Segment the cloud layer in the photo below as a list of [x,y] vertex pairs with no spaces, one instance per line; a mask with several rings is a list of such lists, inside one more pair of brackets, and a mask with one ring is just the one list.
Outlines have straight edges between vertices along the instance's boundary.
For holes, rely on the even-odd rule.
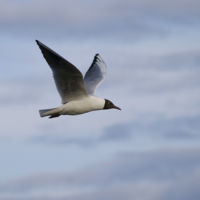
[[[200,2],[196,0],[173,0],[164,1],[130,0],[86,1],[45,0],[13,1],[0,0],[0,58],[1,62],[0,85],[0,143],[1,151],[0,158],[1,162],[0,169],[1,173],[0,182],[0,200],[95,200],[116,200],[127,199],[156,200],[199,199],[200,162],[199,155],[200,86],[200,57],[199,38]],[[100,53],[108,67],[108,75],[97,91],[98,96],[109,99],[115,104],[122,108],[121,112],[113,110],[93,112],[74,117],[64,116],[51,120],[39,117],[38,110],[59,106],[60,98],[55,87],[51,72],[35,42],[35,38],[40,40],[78,67],[84,74],[90,65],[96,53]]]
[[[106,163],[100,163],[85,170],[79,171],[75,171],[71,173],[49,174],[41,174],[5,183],[0,186],[0,191],[4,198],[10,200],[18,197],[22,199],[35,199],[39,200],[52,199],[56,199],[60,200],[66,198],[75,200],[84,199],[99,199],[120,200],[126,198],[130,200],[134,198],[145,200],[147,199],[164,200],[169,198],[173,200],[178,199],[190,199],[195,200],[199,195],[198,185],[199,185],[200,172],[199,149],[160,149],[160,150],[141,153],[123,153],[119,155],[114,159]],[[47,188],[54,188],[53,191],[46,193]],[[32,196],[32,192],[36,192],[37,195]]]
[[156,0],[150,2],[145,0],[141,1],[116,1],[110,0],[103,3],[95,1],[85,1],[84,4],[79,1],[67,1],[62,0],[56,1],[52,0],[16,2],[12,2],[1,0],[0,3],[0,23],[3,29],[1,29],[3,33],[13,31],[19,36],[20,34],[24,36],[29,35],[42,35],[47,37],[62,38],[68,37],[77,38],[86,38],[88,39],[92,37],[97,38],[111,39],[113,38],[124,41],[127,40],[137,40],[142,37],[157,36],[162,36],[168,34],[170,30],[168,23],[176,24],[185,24],[196,23],[199,19],[199,2],[195,0],[190,1],[186,0],[184,1],[174,0],[161,2]]

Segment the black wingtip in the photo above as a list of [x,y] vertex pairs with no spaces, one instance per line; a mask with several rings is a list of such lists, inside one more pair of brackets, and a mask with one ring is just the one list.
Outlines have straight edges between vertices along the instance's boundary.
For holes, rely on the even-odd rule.
[[98,57],[99,55],[99,53],[98,53],[96,54],[95,55],[93,61],[90,67],[92,67],[92,66],[98,59],[100,61]]
[[96,54],[95,55],[93,62],[95,62],[98,58],[99,54],[98,53]]
[[98,55],[99,57],[99,53],[97,53],[94,58],[93,62],[94,62],[98,59],[99,61]]
[[38,40],[35,40],[38,45],[41,46],[46,46]]
[[41,47],[48,49],[49,49],[49,48],[39,41],[37,40],[35,40],[37,44],[40,48],[41,50]]
[[41,43],[39,42],[41,41],[35,40],[38,45]]

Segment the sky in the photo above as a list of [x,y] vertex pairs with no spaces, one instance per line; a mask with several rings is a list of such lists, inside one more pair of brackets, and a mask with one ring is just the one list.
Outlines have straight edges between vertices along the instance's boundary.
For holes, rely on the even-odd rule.
[[[0,112],[0,200],[103,200],[130,200],[134,199],[147,200],[198,200],[200,196],[200,80],[200,1],[194,0],[150,0],[106,0],[99,1],[61,0],[0,0]],[[35,42],[36,38],[72,63],[84,74],[90,66],[96,53],[99,53],[107,64],[108,72],[105,80],[96,91],[96,95],[110,100],[123,111],[116,110],[96,111],[77,116],[62,116],[54,119],[40,118],[38,110],[43,109],[53,108],[61,105],[61,100],[55,86],[51,71]]]

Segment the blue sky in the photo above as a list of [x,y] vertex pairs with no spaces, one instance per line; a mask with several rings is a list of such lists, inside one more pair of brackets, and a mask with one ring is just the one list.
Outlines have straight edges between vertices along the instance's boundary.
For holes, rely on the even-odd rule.
[[[140,1],[119,0],[97,1],[32,0],[14,1],[0,0],[0,70],[0,108],[1,112],[0,139],[0,200],[61,200],[65,199],[76,200],[93,199],[118,200],[127,199],[156,200],[199,199],[200,169],[200,127],[199,123],[200,117],[200,37],[200,2],[196,0]],[[53,81],[52,74],[34,39],[41,41],[75,65],[84,74],[91,64],[96,53],[100,53],[108,66],[108,73],[106,79],[97,90],[97,95],[110,100],[122,109],[121,113],[115,110],[93,112],[78,116],[63,116],[54,119],[40,118],[37,110],[59,106],[61,101]]]

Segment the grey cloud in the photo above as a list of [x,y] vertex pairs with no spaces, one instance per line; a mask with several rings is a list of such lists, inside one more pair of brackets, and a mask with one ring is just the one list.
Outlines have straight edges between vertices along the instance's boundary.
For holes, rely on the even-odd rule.
[[[118,67],[118,72],[113,71],[113,72],[109,74],[109,81],[107,85],[113,87],[118,88],[123,85],[128,90],[130,95],[134,94],[137,98],[138,95],[147,95],[151,96],[160,94],[170,94],[179,93],[185,91],[189,92],[196,89],[200,87],[199,72],[199,68],[200,66],[198,61],[199,57],[199,51],[190,51],[182,53],[167,54],[163,56],[143,55],[139,56],[132,54],[133,55],[128,54],[128,57],[126,54],[122,55],[123,59],[119,58],[117,60],[118,63],[113,63],[114,66]],[[113,55],[112,60],[116,60]],[[101,87],[104,87],[103,83]],[[123,68],[119,67],[123,66]]]
[[[21,35],[26,36],[54,37],[58,39],[65,37],[76,38],[102,38],[110,40],[114,38],[120,40],[131,40],[135,41],[143,37],[148,37],[153,35],[160,36],[166,36],[169,32],[168,27],[165,25],[165,21],[170,21],[174,23],[175,19],[179,23],[187,19],[199,19],[199,15],[198,2],[194,0],[181,2],[181,8],[178,0],[174,1],[165,1],[161,3],[157,0],[151,1],[151,5],[145,0],[140,2],[138,1],[116,1],[110,0],[105,3],[101,2],[101,3],[87,1],[83,4],[78,1],[53,1],[55,0],[45,1],[32,1],[17,3],[2,1],[0,3],[1,12],[0,17],[0,23],[2,27],[1,31],[8,34],[12,31],[19,36]],[[164,22],[160,23],[161,18]],[[173,7],[168,5],[173,4]]]
[[[200,4],[198,0],[185,0],[181,1],[181,5],[179,0],[162,1],[156,0],[152,0],[150,4],[149,1],[145,0],[139,1],[138,0],[134,1],[127,0],[123,1],[119,0],[117,1],[111,0],[104,2],[97,2],[85,1],[84,4],[79,1],[69,1],[67,2],[63,0],[58,1],[52,0],[50,1],[45,0],[41,1],[32,1],[16,3],[12,2],[0,1],[2,10],[1,15],[1,21],[12,22],[12,20],[26,22],[27,19],[34,23],[41,22],[48,20],[52,23],[56,23],[58,18],[62,22],[75,23],[81,26],[84,24],[91,24],[96,18],[99,21],[107,19],[111,19],[115,18],[119,20],[119,24],[121,19],[130,19],[130,17],[135,17],[131,20],[136,20],[140,17],[144,15],[150,16],[154,13],[165,16],[166,14],[179,16],[186,15],[198,16],[200,9],[199,10]],[[3,8],[7,7],[8,12],[4,12]],[[27,17],[24,18],[25,13]],[[90,16],[93,15],[93,18]]]
[[165,20],[174,21],[180,23],[188,22],[192,20],[196,20],[193,18],[198,18],[199,16],[199,8],[195,7],[200,5],[198,1],[199,0],[191,0],[193,1],[184,0],[180,2],[179,0],[171,1],[173,0],[167,1],[152,0],[151,2],[150,2],[146,0],[137,1],[128,1],[130,0],[121,1],[119,0],[114,6],[115,10],[119,12],[122,11],[126,11],[127,15],[131,15],[130,14],[134,9],[136,12],[136,16],[138,16],[138,13],[142,13],[143,15],[147,17],[147,16],[156,17],[156,18],[160,17],[160,19]]
[[57,137],[45,135],[42,136],[36,137],[28,141],[32,142],[54,145],[77,145],[81,147],[91,147],[98,143],[98,138],[90,139],[92,138],[65,138],[57,136]]
[[190,199],[194,200],[198,200],[200,196],[199,186],[200,184],[199,174],[197,175],[191,176],[187,178],[186,179],[181,181],[177,181],[169,187],[161,197],[162,200],[169,200],[167,199],[175,200],[179,199],[186,200]]
[[136,66],[139,65],[144,69],[145,69],[149,68],[162,70],[166,71],[175,70],[181,70],[190,68],[191,69],[199,69],[200,67],[199,63],[200,59],[200,55],[199,50],[193,50],[191,51],[188,50],[183,52],[177,53],[170,53],[163,55],[157,56],[145,56],[145,58],[141,59],[141,57],[137,58],[136,56],[133,62],[135,62]]
[[194,135],[189,132],[190,131],[186,132],[185,130],[180,131],[182,130],[170,130],[172,131],[168,131],[162,135],[165,136],[163,137],[170,139],[196,139],[200,137],[198,135]]
[[[7,78],[7,80],[4,80],[0,81],[1,88],[0,91],[0,105],[20,105],[28,103],[34,103],[41,100],[43,97],[43,95],[48,95],[47,92],[47,88],[49,88],[49,83],[47,78],[43,77],[34,76],[26,75],[28,76],[24,76],[17,78]],[[52,88],[52,94],[54,89],[55,92],[57,90]]]
[[156,130],[157,134],[155,135],[159,136],[160,134],[164,137],[174,139],[172,138],[183,139],[194,139],[192,138],[197,139],[200,137],[199,132],[200,126],[199,122],[200,120],[200,116],[196,116],[192,117],[183,117],[178,119],[164,120],[159,120],[155,123],[149,126],[153,128],[152,129]]
[[200,115],[192,117],[183,117],[172,119],[166,119],[159,116],[156,116],[154,120],[150,121],[142,117],[141,119],[135,120],[131,122],[127,123],[116,124],[106,128],[104,131],[104,133],[97,137],[84,137],[70,138],[66,138],[65,133],[64,135],[60,134],[61,135],[55,134],[38,136],[28,140],[31,142],[40,143],[50,145],[76,145],[80,147],[86,148],[91,147],[105,143],[112,142],[116,142],[120,143],[121,142],[125,143],[133,139],[138,138],[144,138],[153,139],[160,140],[158,139],[167,140],[199,140],[200,138],[199,132],[200,128]]
[[131,131],[134,135],[135,137],[142,136],[148,137],[151,138],[174,139],[199,139],[200,135],[199,136],[200,123],[199,125],[200,118],[199,114],[198,116],[188,117],[189,116],[170,119],[164,119],[166,118],[159,117],[155,119],[150,122],[149,121],[144,119],[139,121],[135,121],[131,123]]
[[180,71],[176,70],[166,71],[152,70],[148,69],[150,70],[136,71],[135,72],[134,77],[138,77],[133,80],[133,84],[131,86],[130,92],[131,92],[138,95],[139,94],[149,95],[150,96],[162,94],[174,94],[175,92],[179,93],[182,91],[186,91],[190,89],[195,90],[195,89],[200,87],[200,82],[198,78],[199,74],[198,70],[184,70]]
[[[175,179],[183,178],[184,179],[194,175],[199,166],[199,160],[198,149],[193,149],[189,150],[185,149],[161,149],[146,153],[147,152],[136,154],[138,153],[125,153],[120,155],[120,160],[115,163],[116,169],[112,172],[115,174],[117,173],[118,179],[123,180],[137,180],[152,179],[158,181],[167,181]],[[125,169],[127,170],[122,170],[122,168]]]
[[124,140],[131,139],[131,132],[130,125],[128,124],[118,124],[107,128],[105,132],[102,136],[100,136],[99,140],[102,141],[111,141]]
[[118,124],[107,128],[102,135],[101,135],[97,137],[88,137],[68,138],[64,137],[66,136],[58,135],[44,135],[33,138],[29,140],[31,142],[47,144],[52,145],[77,145],[84,148],[93,147],[96,145],[98,145],[107,142],[114,142],[112,141],[119,142],[125,142],[132,137],[129,125],[122,124]]
[[11,191],[16,192],[26,192],[35,187],[43,187],[41,186],[50,187],[56,187],[56,184],[67,184],[72,182],[72,180],[70,174],[48,174],[40,174],[35,176],[29,177],[8,183],[9,184],[1,184],[0,186],[0,190],[2,193]]
[[[133,152],[127,153],[125,152],[120,154],[114,159],[109,162],[100,163],[82,171],[75,171],[71,173],[49,174],[45,174],[37,175],[23,179],[8,182],[0,185],[0,191],[2,195],[8,193],[11,200],[14,194],[16,198],[20,193],[22,197],[26,197],[28,200],[34,199],[34,195],[31,192],[43,189],[47,191],[35,199],[39,200],[48,199],[49,195],[54,199],[60,200],[65,199],[79,200],[80,199],[107,199],[111,200],[132,199],[134,198],[143,200],[147,199],[164,200],[169,198],[175,200],[176,198],[185,200],[187,196],[192,200],[196,200],[199,194],[199,189],[198,189],[200,174],[199,175],[200,163],[200,149],[158,149],[158,150],[140,153]],[[63,188],[64,191],[69,191],[74,188],[78,189],[75,193],[59,195],[59,191],[58,188]],[[51,188],[54,188],[54,193],[52,196]],[[145,193],[141,192],[145,190]]]

